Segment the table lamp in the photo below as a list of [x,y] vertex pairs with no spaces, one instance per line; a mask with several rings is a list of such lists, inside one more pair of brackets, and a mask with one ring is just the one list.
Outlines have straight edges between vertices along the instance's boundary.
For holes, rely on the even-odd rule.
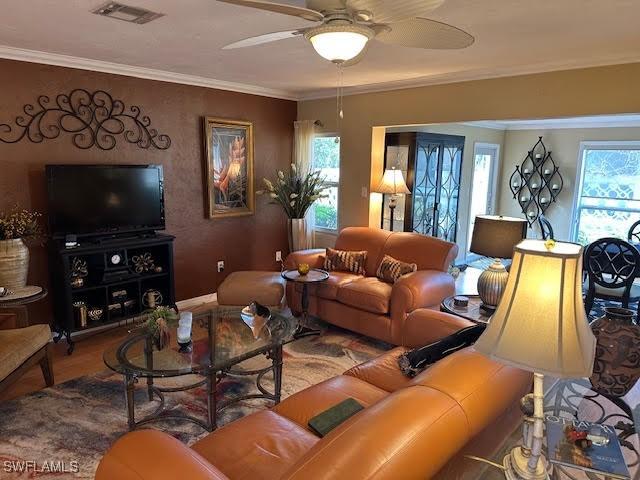
[[397,197],[400,195],[410,194],[411,193],[406,184],[401,170],[397,170],[394,166],[385,170],[382,179],[375,190],[375,192],[385,194],[390,194],[389,208],[390,212],[390,230],[393,231],[394,227],[394,210],[397,204]]
[[533,392],[522,400],[533,401],[533,424],[530,436],[525,427],[523,444],[513,449],[504,459],[505,475],[507,479],[530,480],[547,479],[546,462],[542,453],[544,420],[543,415],[543,374],[564,378],[590,377],[592,371],[596,341],[587,320],[582,297],[582,246],[575,244],[536,240],[524,240],[515,247],[511,270],[503,297],[487,328],[475,344],[475,350],[499,362],[535,373]]
[[472,236],[470,251],[486,257],[494,258],[494,262],[480,275],[477,285],[478,293],[482,302],[483,309],[492,314],[501,299],[509,275],[500,259],[512,257],[514,247],[527,236],[527,221],[523,219],[501,216],[481,215],[476,216]]

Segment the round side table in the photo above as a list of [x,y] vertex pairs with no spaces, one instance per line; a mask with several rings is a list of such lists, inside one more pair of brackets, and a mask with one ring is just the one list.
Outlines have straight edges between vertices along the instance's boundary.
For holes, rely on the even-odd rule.
[[308,293],[308,285],[326,281],[329,277],[329,273],[321,269],[312,269],[305,275],[300,274],[297,270],[286,270],[281,273],[282,277],[287,281],[302,284],[302,294],[301,298],[302,314],[302,320],[298,325],[294,337],[298,338],[311,335],[316,335],[320,334],[320,330],[315,329],[308,327],[308,308],[309,304]]
[[[442,302],[440,308],[441,311],[461,317],[474,322],[488,324],[492,314],[489,314],[481,308],[482,302],[478,295],[457,295],[445,298]],[[457,296],[466,296],[469,300],[467,307],[459,307],[454,304],[454,298]]]
[[0,310],[5,310],[16,315],[17,319],[17,326],[29,326],[27,305],[42,299],[46,297],[48,292],[45,288],[37,286],[26,286],[26,287],[15,289],[7,295],[0,298]]

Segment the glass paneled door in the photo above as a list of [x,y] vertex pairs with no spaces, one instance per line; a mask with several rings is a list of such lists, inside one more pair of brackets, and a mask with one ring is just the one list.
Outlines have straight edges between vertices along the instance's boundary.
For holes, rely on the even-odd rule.
[[411,211],[408,217],[409,222],[404,229],[441,238],[452,242],[456,242],[460,180],[464,141],[464,137],[449,135],[418,133],[416,139],[416,148],[415,163],[409,165],[409,177],[413,183],[409,187],[412,191]]

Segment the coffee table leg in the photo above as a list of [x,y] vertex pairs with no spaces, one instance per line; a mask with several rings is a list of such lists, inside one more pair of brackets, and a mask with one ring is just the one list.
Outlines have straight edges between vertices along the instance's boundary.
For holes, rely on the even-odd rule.
[[[146,367],[148,371],[153,371],[153,346],[152,341],[149,335],[147,339],[146,338],[144,353],[145,353]],[[149,402],[153,400],[153,376],[148,376],[146,381],[147,385],[147,390]]]
[[210,432],[217,428],[217,415],[216,392],[216,382],[217,374],[215,370],[210,370],[206,375],[207,414],[207,423]]
[[276,404],[280,403],[281,397],[282,376],[283,366],[283,362],[282,357],[283,349],[282,345],[274,349],[271,355],[274,375],[274,394],[275,398],[274,400]]
[[134,395],[134,391],[135,377],[128,374],[124,376],[125,394],[125,405],[127,412],[128,420],[128,424],[129,430],[135,430],[135,414]]
[[318,335],[322,332],[319,330],[308,327],[308,310],[309,304],[308,291],[308,287],[307,283],[302,283],[302,294],[301,298],[302,316],[302,321],[298,325],[294,334],[294,338],[299,338],[312,335]]

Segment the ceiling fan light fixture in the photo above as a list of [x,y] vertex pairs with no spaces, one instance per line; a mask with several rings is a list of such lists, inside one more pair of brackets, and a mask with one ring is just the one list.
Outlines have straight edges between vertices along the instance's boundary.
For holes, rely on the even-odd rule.
[[373,37],[374,33],[370,28],[364,26],[349,24],[344,25],[324,25],[310,29],[305,32],[305,38],[310,42],[317,53],[324,58],[332,62],[339,64],[352,59],[362,52],[368,41]]

